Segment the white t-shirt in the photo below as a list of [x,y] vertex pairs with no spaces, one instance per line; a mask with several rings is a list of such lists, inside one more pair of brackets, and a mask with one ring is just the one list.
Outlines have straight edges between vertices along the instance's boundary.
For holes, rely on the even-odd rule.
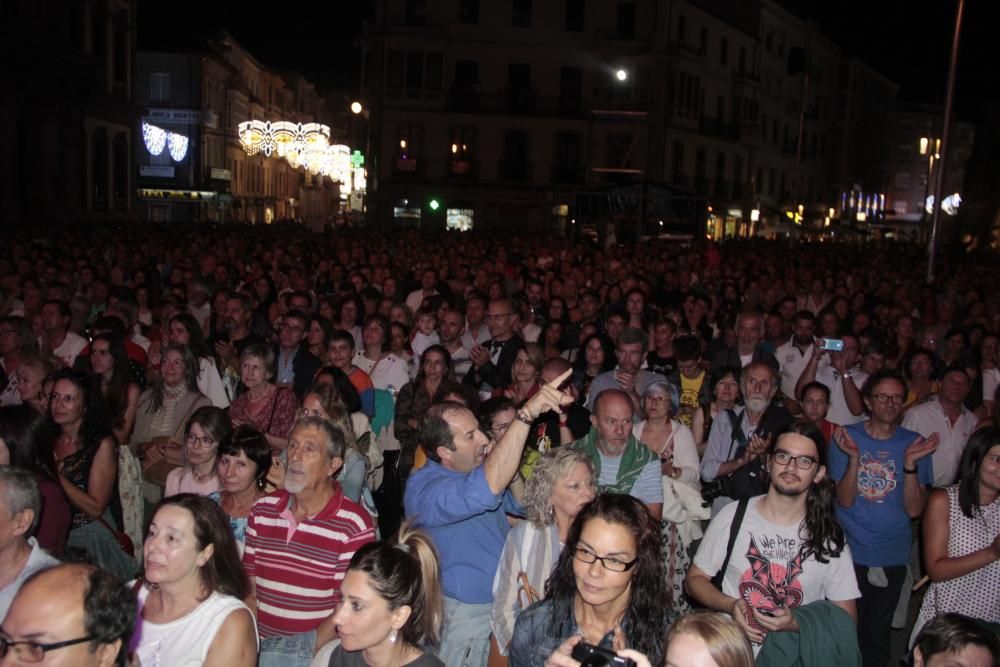
[[807,346],[804,353],[790,340],[777,348],[775,354],[780,366],[781,390],[783,395],[787,398],[797,400],[795,393],[795,387],[801,375],[811,358],[814,350],[813,346]]
[[[763,632],[749,608],[764,609],[793,608],[819,600],[844,601],[860,598],[850,550],[846,544],[838,557],[829,558],[827,563],[819,563],[812,554],[803,561],[800,556],[802,543],[799,525],[784,526],[772,523],[763,518],[756,507],[763,496],[758,496],[749,501],[723,580],[722,593],[747,601],[749,625]],[[711,522],[695,557],[694,564],[711,578],[723,565],[731,527],[738,504],[733,502],[723,508]]]
[[[820,365],[816,373],[816,380],[827,386],[830,391],[830,402],[826,419],[837,426],[846,426],[866,420],[864,412],[855,416],[848,407],[843,387],[843,380],[839,373],[830,365]],[[859,391],[868,377],[867,373],[854,368],[851,379]]]
[[994,368],[982,369],[983,385],[983,401],[990,401],[994,400],[996,390],[1000,382],[1000,369]]
[[82,350],[86,347],[88,343],[86,339],[71,331],[67,331],[64,340],[60,346],[52,351],[52,355],[57,358],[62,365],[66,367],[72,367],[76,358]]

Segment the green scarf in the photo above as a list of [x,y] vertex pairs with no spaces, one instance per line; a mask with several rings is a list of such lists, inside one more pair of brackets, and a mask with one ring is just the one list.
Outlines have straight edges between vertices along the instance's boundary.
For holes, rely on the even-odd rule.
[[[635,483],[643,468],[651,461],[655,459],[654,453],[630,435],[626,446],[622,455],[616,479],[613,484],[600,486],[601,491],[626,495],[630,494]],[[598,431],[593,425],[587,435],[573,443],[572,447],[587,454],[593,462],[595,481],[600,478],[601,470],[601,455],[597,447]]]

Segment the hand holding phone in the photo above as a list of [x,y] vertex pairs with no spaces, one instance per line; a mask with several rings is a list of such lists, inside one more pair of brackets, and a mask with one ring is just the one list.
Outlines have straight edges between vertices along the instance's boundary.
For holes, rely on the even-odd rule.
[[844,343],[842,339],[824,338],[820,338],[818,342],[818,349],[825,351],[840,352],[844,350]]

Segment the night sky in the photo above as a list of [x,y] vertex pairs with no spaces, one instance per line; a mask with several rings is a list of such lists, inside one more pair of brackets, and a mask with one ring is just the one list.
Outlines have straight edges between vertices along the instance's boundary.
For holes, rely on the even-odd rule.
[[[156,48],[197,29],[226,28],[260,60],[272,68],[299,71],[326,90],[357,90],[360,77],[359,42],[363,21],[374,16],[374,0],[316,0],[296,3],[292,0],[271,4],[272,10],[246,11],[245,6],[208,0],[174,0],[169,3],[143,2],[139,10],[139,49]],[[818,20],[822,31],[850,54],[857,55],[900,85],[900,102],[942,104],[957,0],[778,0],[796,14]],[[994,44],[1000,4],[997,0],[967,0],[956,92],[959,115],[970,120],[981,120],[987,100],[1000,98],[1000,64]],[[266,6],[254,2],[251,7]]]

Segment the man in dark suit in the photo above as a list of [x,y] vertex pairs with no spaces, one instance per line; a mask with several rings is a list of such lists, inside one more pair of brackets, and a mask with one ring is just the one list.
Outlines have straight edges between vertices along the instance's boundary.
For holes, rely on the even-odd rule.
[[518,351],[524,347],[524,341],[515,334],[515,318],[519,317],[511,301],[507,299],[500,299],[489,302],[485,319],[492,338],[485,345],[474,345],[469,353],[473,365],[465,376],[464,382],[474,387],[481,392],[490,392],[494,389],[509,385],[512,381],[512,366]]
[[284,314],[279,335],[279,342],[276,347],[277,371],[276,379],[278,385],[291,387],[300,402],[312,384],[314,376],[321,366],[321,361],[303,345],[307,330],[308,318],[302,310],[289,310]]

